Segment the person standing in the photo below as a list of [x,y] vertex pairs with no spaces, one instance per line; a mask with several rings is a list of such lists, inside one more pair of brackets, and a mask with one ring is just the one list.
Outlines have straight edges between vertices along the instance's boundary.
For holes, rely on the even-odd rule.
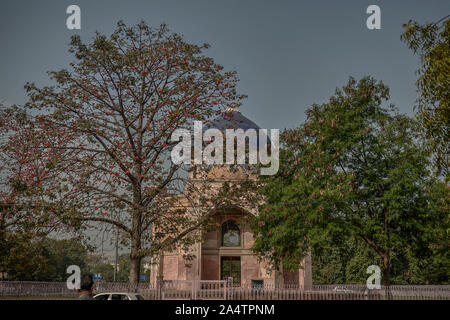
[[95,300],[92,293],[94,288],[94,284],[93,277],[90,275],[83,275],[80,282],[80,287],[77,291],[79,295],[78,300]]

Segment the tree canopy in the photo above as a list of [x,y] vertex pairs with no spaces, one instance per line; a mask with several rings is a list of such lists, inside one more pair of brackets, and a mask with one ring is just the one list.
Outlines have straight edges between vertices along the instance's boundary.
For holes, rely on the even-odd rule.
[[[166,24],[154,29],[143,22],[130,28],[120,21],[110,37],[97,33],[92,42],[85,44],[78,35],[72,37],[69,50],[75,58],[68,69],[48,72],[55,85],[40,88],[32,83],[25,85],[30,99],[26,106],[4,111],[11,123],[20,120],[17,126],[5,125],[3,150],[9,163],[0,174],[6,175],[2,197],[3,203],[10,203],[16,216],[20,210],[53,220],[53,224],[78,229],[97,227],[91,223],[107,223],[119,229],[122,240],[130,246],[131,254],[130,282],[135,285],[139,280],[141,258],[174,245],[186,245],[192,242],[192,231],[202,226],[205,216],[213,205],[211,198],[206,210],[195,205],[190,207],[190,214],[186,214],[187,206],[205,197],[205,190],[187,189],[186,183],[189,167],[175,164],[171,161],[170,152],[176,142],[171,142],[171,134],[178,128],[190,128],[194,120],[206,121],[228,107],[238,107],[243,96],[236,92],[237,77],[235,72],[223,71],[223,67],[202,53],[210,46],[189,44],[179,35],[169,31]],[[180,205],[180,198],[185,198],[185,205]]]
[[327,103],[312,106],[307,112],[307,120],[300,127],[284,131],[281,137],[283,146],[280,152],[280,171],[275,177],[261,177],[261,192],[266,200],[253,224],[256,239],[253,250],[276,265],[283,264],[284,268],[293,269],[298,268],[307,252],[313,248],[330,242],[339,247],[351,238],[364,242],[380,258],[384,284],[389,286],[392,254],[402,248],[408,248],[412,252],[424,254],[434,241],[447,242],[445,232],[435,236],[448,225],[445,201],[447,191],[444,184],[431,176],[429,154],[426,147],[427,142],[421,135],[416,121],[396,112],[395,106],[388,104],[389,88],[372,78],[366,77],[358,81],[351,78],[343,88],[337,90]]
[[37,239],[28,237],[24,234],[0,232],[0,272],[6,272],[8,280],[27,281],[50,281],[65,282],[68,276],[67,271],[67,267],[71,265],[76,265],[80,267],[82,273],[87,272],[87,258],[90,248],[86,247],[79,239],[75,238],[58,240],[51,238]]
[[418,117],[426,133],[432,140],[432,148],[435,152],[435,163],[439,173],[442,172],[447,176],[449,172],[449,154],[450,148],[449,144],[450,138],[450,51],[450,16],[447,16],[434,23],[419,24],[418,22],[410,20],[404,27],[405,31],[401,36],[401,38],[415,54],[418,54],[420,58],[420,66],[417,72],[418,76],[417,85],[419,96],[417,100],[418,113]]

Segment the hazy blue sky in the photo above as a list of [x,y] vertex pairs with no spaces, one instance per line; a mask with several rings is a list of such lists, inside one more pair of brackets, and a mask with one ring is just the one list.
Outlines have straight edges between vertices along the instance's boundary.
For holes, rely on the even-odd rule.
[[[48,83],[46,71],[67,67],[71,57],[67,50],[71,34],[79,33],[85,41],[91,39],[96,30],[109,34],[114,28],[117,21],[122,19],[128,24],[135,24],[142,19],[155,26],[165,21],[173,31],[183,34],[188,41],[196,43],[208,42],[212,46],[208,53],[226,68],[236,70],[241,80],[239,90],[249,95],[240,110],[263,128],[282,128],[295,126],[304,120],[304,110],[313,103],[326,102],[337,86],[342,86],[350,75],[359,78],[367,74],[382,80],[391,87],[392,100],[404,113],[411,113],[416,94],[414,83],[418,61],[400,40],[402,24],[413,18],[421,22],[434,21],[450,13],[450,1],[439,0],[407,1],[350,0],[280,1],[209,0],[121,1],[2,1],[0,8],[0,99],[10,103],[23,103],[26,99],[23,86],[28,80],[43,85]],[[82,30],[71,31],[66,28],[66,7],[71,4],[77,4],[81,7]],[[381,30],[369,30],[366,26],[366,7],[375,3],[381,7]]]
[[[414,71],[418,68],[418,60],[400,39],[402,24],[413,18],[421,22],[435,21],[450,13],[450,0],[410,0],[406,1],[352,0],[269,1],[241,0],[213,0],[81,1],[40,1],[2,0],[0,7],[0,100],[9,103],[23,103],[27,99],[22,85],[28,81],[43,85],[49,84],[46,71],[67,67],[72,58],[67,50],[71,35],[79,33],[85,41],[91,39],[96,31],[109,34],[115,27],[117,21],[121,19],[128,24],[136,24],[142,19],[154,27],[165,21],[174,32],[183,34],[188,42],[211,44],[211,49],[207,53],[228,69],[236,70],[241,80],[239,90],[249,96],[240,110],[263,128],[285,128],[299,125],[304,119],[304,112],[313,102],[320,103],[327,101],[336,87],[344,85],[350,75],[358,78],[369,75],[381,80],[391,87],[392,102],[396,104],[402,112],[411,114],[416,96]],[[66,7],[75,3],[81,7],[82,27],[80,31],[66,29]],[[366,7],[375,3],[381,7],[381,30],[368,30],[366,26]],[[106,250],[110,251],[111,247],[105,244]]]

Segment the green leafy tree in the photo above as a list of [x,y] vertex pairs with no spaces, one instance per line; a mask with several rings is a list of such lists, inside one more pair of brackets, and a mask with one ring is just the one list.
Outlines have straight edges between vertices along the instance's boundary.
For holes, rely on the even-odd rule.
[[365,284],[367,277],[366,268],[371,265],[380,265],[381,263],[375,252],[368,247],[365,243],[353,238],[348,238],[343,245],[338,245],[331,239],[327,239],[327,241],[311,248],[312,256],[312,269],[313,283],[320,284]]
[[86,264],[87,260],[88,249],[82,244],[80,240],[75,238],[58,240],[50,238],[46,238],[39,242],[40,247],[42,248],[42,255],[47,258],[47,262],[52,270],[51,276],[47,278],[50,281],[66,281],[68,276],[67,271],[67,267],[71,265],[76,265],[80,267],[82,274],[88,269]]
[[448,184],[440,183],[433,186],[429,192],[437,197],[439,195],[443,195],[443,199],[437,200],[435,205],[439,213],[439,217],[430,223],[428,235],[428,244],[427,248],[418,248],[422,254],[418,256],[415,252],[407,252],[410,263],[411,273],[411,280],[413,283],[432,284],[448,284],[450,272],[450,241],[449,234],[450,218],[449,211],[450,203],[449,188]]
[[67,271],[67,267],[71,265],[76,265],[80,267],[82,272],[86,272],[87,248],[77,239],[66,239],[60,240],[48,238],[40,239],[36,239],[25,234],[15,233],[0,233],[0,262],[1,270],[7,273],[9,280],[28,281],[57,281],[61,282],[66,280],[68,276]]
[[382,262],[379,256],[365,243],[356,238],[351,238],[345,243],[348,245],[346,259],[345,264],[345,284],[365,284],[368,276],[366,272],[368,266],[373,265],[381,265]]
[[[119,271],[117,277],[118,275],[118,281],[124,282],[128,281],[131,266],[131,262],[128,254],[124,254],[119,256]],[[144,258],[141,262],[141,268],[140,266],[141,274],[142,275],[146,274],[145,275],[147,276],[147,280],[149,280],[150,270],[144,270]]]
[[415,54],[419,55],[421,63],[417,72],[419,77],[417,83],[419,96],[417,102],[417,106],[419,111],[418,117],[426,132],[433,142],[432,146],[435,153],[435,163],[439,172],[443,172],[448,176],[450,141],[450,54],[450,16],[447,16],[434,23],[421,24],[411,20],[404,26],[405,30],[401,38]]
[[430,195],[430,188],[437,183],[431,176],[428,154],[415,121],[405,116],[396,114],[395,106],[382,104],[389,99],[389,89],[382,83],[366,77],[357,82],[352,77],[343,88],[337,90],[327,103],[312,106],[307,112],[307,121],[297,129],[286,130],[282,135],[283,148],[280,153],[280,170],[276,176],[261,178],[261,191],[267,200],[254,222],[255,240],[254,250],[275,265],[282,263],[285,268],[296,269],[309,249],[332,239],[336,245],[342,245],[351,237],[365,242],[380,258],[384,284],[388,289],[392,269],[391,260],[393,250],[406,247],[417,253],[423,253],[429,246],[433,223],[442,222],[445,215],[439,210],[444,194]]
[[0,233],[0,263],[1,271],[6,272],[8,280],[27,281],[45,281],[51,278],[53,271],[52,267],[44,254],[43,249],[38,242],[23,234],[15,233]]
[[91,274],[98,273],[102,274],[102,281],[109,282],[113,282],[114,278],[114,266],[110,264],[106,263],[103,263],[96,265],[91,268],[90,271]]
[[[102,280],[108,282],[112,282],[114,279],[114,263],[104,263],[101,256],[90,256],[88,269],[90,274],[98,273],[102,273]],[[129,278],[131,266],[130,254],[123,254],[118,257],[119,269],[117,275],[116,282],[129,282]],[[144,259],[142,259],[140,269],[142,270],[140,275],[144,274],[147,275],[147,279],[149,279],[149,270],[144,271]]]
[[[130,260],[128,255],[120,255],[118,261],[119,259],[119,264],[118,281],[128,281],[130,266]],[[142,270],[142,266],[141,264],[141,268]]]
[[332,241],[328,241],[327,243],[317,246],[311,248],[312,268],[312,279],[314,284],[342,284],[346,283],[346,265],[348,261],[348,256],[349,252],[348,247],[342,246],[340,247],[333,245]]
[[[313,282],[317,284],[365,284],[368,276],[366,272],[367,267],[371,265],[382,265],[382,261],[375,251],[370,248],[366,243],[354,238],[349,238],[341,247],[332,241],[328,241],[326,245],[317,246],[311,248],[312,254],[312,270]],[[448,284],[448,258],[446,267],[444,263],[435,263],[439,260],[443,261],[448,254],[435,252],[432,244],[429,251],[430,255],[426,256],[422,255],[418,257],[405,248],[397,248],[392,252],[391,263],[391,284]]]

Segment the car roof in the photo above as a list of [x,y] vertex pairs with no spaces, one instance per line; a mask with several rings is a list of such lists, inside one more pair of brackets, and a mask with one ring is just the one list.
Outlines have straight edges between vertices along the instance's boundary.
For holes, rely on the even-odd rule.
[[131,295],[140,295],[139,293],[135,293],[123,292],[100,292],[102,293],[98,293],[95,295],[111,294],[116,294]]

